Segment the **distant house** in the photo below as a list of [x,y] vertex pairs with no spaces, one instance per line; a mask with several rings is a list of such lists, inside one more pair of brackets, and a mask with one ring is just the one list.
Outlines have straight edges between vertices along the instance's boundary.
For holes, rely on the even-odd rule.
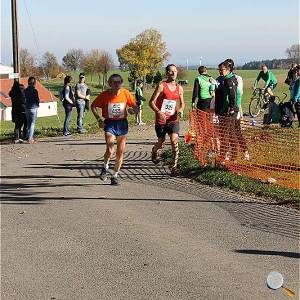
[[13,78],[14,71],[13,67],[11,67],[0,64],[0,76],[1,80],[3,78]]
[[[37,81],[36,85],[36,89],[38,90],[40,101],[40,106],[38,110],[38,117],[42,117],[51,116],[57,115],[57,98],[38,81]],[[0,80],[0,121],[8,121],[12,119],[11,113],[12,105],[11,100],[8,94],[12,87],[14,82],[14,79],[5,78]],[[21,78],[21,82],[26,88],[28,84],[27,85],[28,78]]]

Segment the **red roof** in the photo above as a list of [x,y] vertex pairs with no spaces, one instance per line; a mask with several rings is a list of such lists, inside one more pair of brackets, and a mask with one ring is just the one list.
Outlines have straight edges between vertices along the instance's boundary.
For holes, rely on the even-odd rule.
[[[8,94],[12,87],[14,82],[14,79],[0,79],[0,102],[4,104],[7,108],[8,107],[12,106],[11,100]],[[35,86],[38,91],[40,100],[41,103],[45,103],[50,102],[57,101],[57,98],[47,89],[38,81],[37,81]],[[28,82],[28,78],[23,78],[19,81],[25,86],[25,89],[28,85],[27,80]]]

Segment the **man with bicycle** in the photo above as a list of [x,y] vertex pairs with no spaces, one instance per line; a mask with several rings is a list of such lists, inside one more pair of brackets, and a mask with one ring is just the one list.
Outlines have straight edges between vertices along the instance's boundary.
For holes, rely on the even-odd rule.
[[265,97],[269,97],[267,96],[269,95],[273,97],[274,95],[272,91],[273,90],[276,88],[277,84],[277,80],[274,74],[269,70],[265,64],[262,64],[261,66],[261,70],[256,79],[254,83],[253,89],[255,89],[260,79],[263,79],[265,82],[264,88],[265,92]]

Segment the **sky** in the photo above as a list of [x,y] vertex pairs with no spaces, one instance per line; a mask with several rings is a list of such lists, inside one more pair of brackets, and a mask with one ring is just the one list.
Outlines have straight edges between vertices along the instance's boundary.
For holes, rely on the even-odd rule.
[[[154,0],[150,1],[124,0],[105,1],[101,0],[18,0],[20,48],[27,48],[38,60],[47,50],[57,56],[59,63],[70,48],[81,48],[86,52],[95,48],[107,51],[113,56],[115,64],[118,64],[116,49],[120,48],[132,38],[146,29],[154,28],[160,31],[171,55],[168,61],[179,65],[198,65],[201,61],[203,65],[216,65],[228,57],[233,58],[238,65],[255,60],[282,58],[286,57],[285,50],[291,45],[299,42],[299,0],[191,0]],[[12,63],[11,21],[10,0],[1,0],[1,63],[8,65]]]

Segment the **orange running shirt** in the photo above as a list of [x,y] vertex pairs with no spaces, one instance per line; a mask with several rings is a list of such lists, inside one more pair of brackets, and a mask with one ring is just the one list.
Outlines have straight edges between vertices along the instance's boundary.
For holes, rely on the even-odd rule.
[[120,94],[116,96],[112,94],[109,90],[103,92],[96,98],[92,104],[92,108],[102,108],[102,115],[105,119],[114,120],[121,120],[127,118],[127,113],[126,109],[128,105],[131,107],[136,106],[136,102],[134,97],[126,88],[121,88],[119,93]]

